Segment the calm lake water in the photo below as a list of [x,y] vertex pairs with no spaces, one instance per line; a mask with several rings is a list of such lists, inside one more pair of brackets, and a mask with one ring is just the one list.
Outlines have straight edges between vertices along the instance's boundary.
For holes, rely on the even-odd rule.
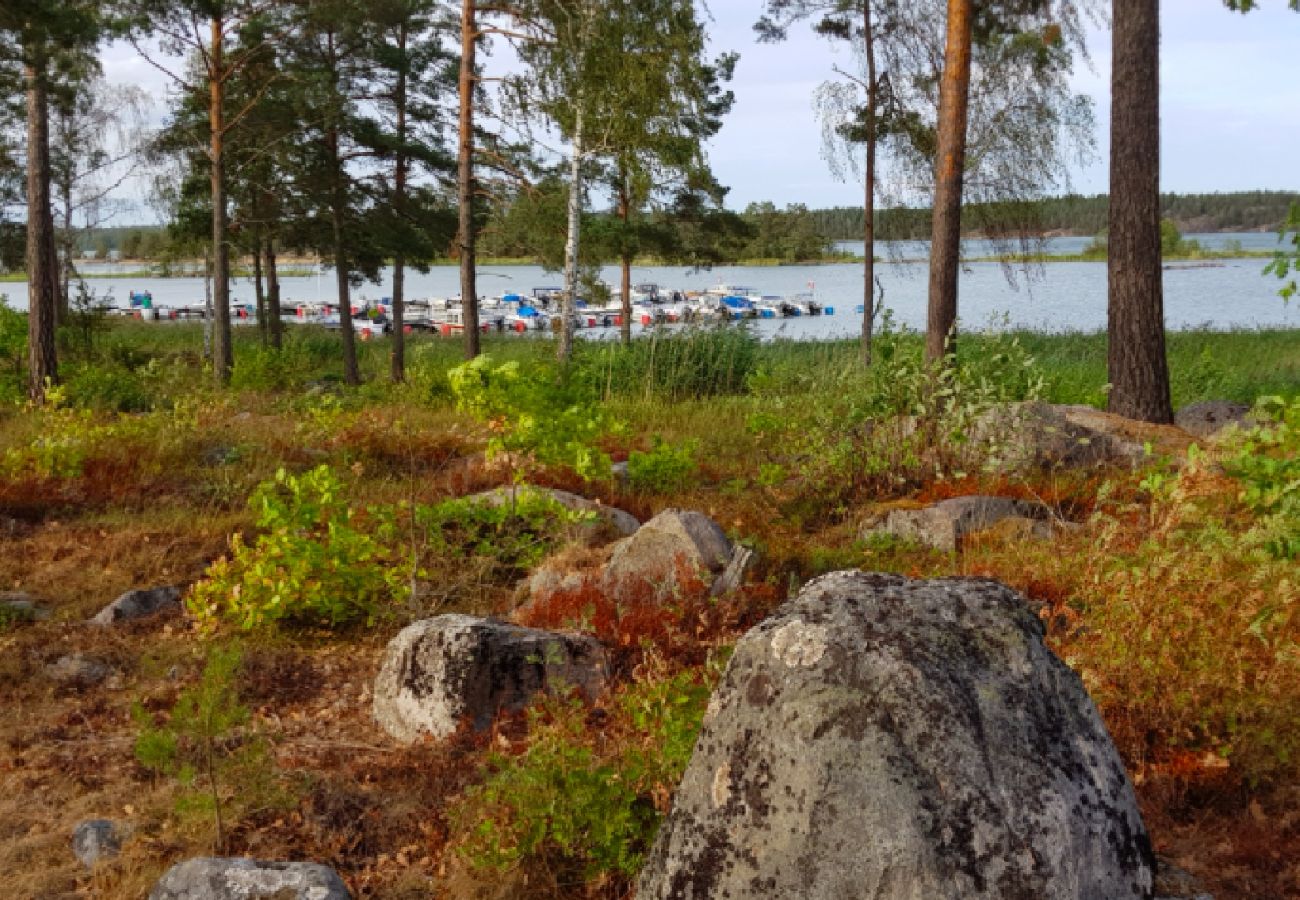
[[[976,328],[1004,319],[1014,326],[1051,331],[1104,329],[1106,322],[1106,264],[1059,262],[1010,273],[997,263],[969,263],[960,277],[960,313],[964,328]],[[862,302],[862,270],[858,264],[763,267],[721,267],[697,271],[679,267],[635,267],[633,282],[654,282],[663,287],[687,290],[703,289],[719,283],[749,286],[769,294],[814,293],[819,301],[836,309],[832,317],[758,321],[757,326],[764,334],[814,338],[845,336],[858,332],[861,322],[853,307]],[[1284,326],[1300,328],[1300,303],[1285,304],[1277,294],[1279,280],[1262,274],[1264,259],[1226,260],[1208,267],[1176,263],[1164,273],[1166,320],[1170,329]],[[876,266],[887,305],[901,324],[924,328],[928,272],[923,263],[890,262]],[[151,291],[156,305],[173,306],[203,303],[204,290],[201,278],[108,279],[91,277],[87,280],[93,290],[124,306],[131,291]],[[527,294],[534,287],[560,285],[560,275],[534,266],[487,266],[479,269],[479,292],[487,296],[516,292]],[[458,295],[458,269],[441,265],[424,274],[408,273],[408,296],[416,298]],[[334,300],[333,272],[326,268],[320,276],[282,278],[282,296],[285,301]],[[1236,240],[1247,248],[1276,249],[1276,234],[1187,235],[1215,248]],[[354,290],[354,298],[375,300],[390,294],[391,272],[386,272],[382,284],[365,284]],[[1088,238],[1059,238],[1048,241],[1048,253],[1078,253],[1088,242]],[[17,309],[26,307],[26,285],[3,282],[0,289]],[[253,302],[252,281],[240,279],[232,282],[232,300]],[[929,248],[925,242],[907,242],[894,255],[922,259]],[[974,258],[992,252],[982,241],[968,241],[965,254]],[[616,266],[603,269],[604,280],[617,285],[619,276]],[[844,242],[844,249],[861,253],[862,243]]]

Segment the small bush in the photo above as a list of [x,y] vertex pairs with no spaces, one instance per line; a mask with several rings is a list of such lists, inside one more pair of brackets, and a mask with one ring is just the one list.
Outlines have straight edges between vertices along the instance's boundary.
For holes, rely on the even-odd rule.
[[432,555],[455,564],[471,557],[480,557],[489,560],[499,577],[517,577],[539,563],[556,546],[568,537],[574,527],[593,520],[594,514],[570,510],[544,493],[521,486],[506,503],[497,505],[472,498],[455,498],[432,505],[418,505],[414,511],[414,522],[424,537],[424,544]]
[[628,476],[631,486],[636,490],[648,493],[671,493],[688,487],[697,471],[695,455],[699,447],[699,440],[692,439],[674,446],[655,436],[650,452],[631,451],[628,458]]
[[64,385],[67,402],[78,407],[113,412],[141,412],[152,408],[152,402],[147,387],[136,372],[118,366],[90,364],[74,368],[68,375]]
[[516,360],[498,364],[491,355],[486,354],[448,371],[448,381],[459,408],[486,423],[492,432],[488,453],[526,453],[542,463],[569,467],[586,480],[607,477],[610,469],[610,457],[593,445],[597,438],[617,428],[602,407],[593,402],[552,368],[538,364],[527,368]]
[[1256,415],[1265,419],[1265,424],[1245,432],[1238,441],[1235,452],[1225,463],[1225,469],[1242,485],[1241,500],[1260,517],[1254,533],[1266,551],[1278,559],[1294,559],[1300,556],[1300,396],[1288,402],[1279,397],[1263,398],[1256,408]]
[[362,529],[362,520],[343,495],[343,485],[330,467],[321,466],[298,477],[280,469],[274,479],[258,486],[249,502],[262,532],[250,546],[239,533],[232,538],[230,555],[214,563],[186,600],[189,610],[206,627],[225,621],[247,630],[282,624],[334,628],[362,622],[372,624],[408,591],[393,546],[396,533],[391,521],[379,515],[372,533]]
[[636,684],[621,693],[614,710],[614,721],[605,727],[621,740],[605,741],[589,721],[586,707],[578,700],[551,699],[529,711],[529,745],[520,755],[494,754],[487,762],[488,777],[467,798],[465,818],[459,823],[461,852],[479,869],[500,870],[528,861],[591,878],[630,879],[639,869],[692,752],[715,676],[696,669]]

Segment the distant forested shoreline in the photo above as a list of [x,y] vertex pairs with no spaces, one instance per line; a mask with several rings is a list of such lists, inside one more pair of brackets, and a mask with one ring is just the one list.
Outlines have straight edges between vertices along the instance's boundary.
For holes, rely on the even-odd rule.
[[[1194,233],[1278,230],[1292,204],[1300,203],[1300,192],[1274,191],[1251,191],[1229,193],[1161,194],[1162,217],[1173,221],[1181,233]],[[1063,235],[1092,236],[1106,230],[1108,195],[1069,195],[1041,200],[1033,204],[1032,213],[1043,231]],[[876,211],[876,237],[882,240],[928,239],[930,235],[930,210],[926,208],[889,208]],[[818,233],[831,240],[861,240],[864,226],[863,207],[848,207],[809,210]],[[969,204],[964,209],[963,219],[972,234],[978,232],[978,223],[997,218],[996,211],[985,210],[994,215],[980,215],[979,204]]]

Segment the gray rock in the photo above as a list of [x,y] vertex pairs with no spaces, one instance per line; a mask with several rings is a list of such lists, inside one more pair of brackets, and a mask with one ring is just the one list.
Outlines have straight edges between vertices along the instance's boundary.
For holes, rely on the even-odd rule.
[[577,512],[590,512],[596,515],[598,524],[603,525],[617,536],[627,536],[636,532],[641,524],[635,517],[623,510],[600,503],[563,490],[525,485],[516,488],[501,487],[473,495],[467,499],[494,506],[504,506],[510,503],[512,494],[532,492],[546,496],[568,509]]
[[493,620],[452,613],[417,622],[402,630],[389,644],[373,690],[373,716],[382,729],[399,741],[412,742],[426,735],[440,739],[453,733],[467,719],[477,731],[488,728],[499,712],[523,709],[539,692],[575,687],[590,698],[602,691],[609,673],[605,649],[596,639],[520,627]]
[[93,869],[99,860],[113,858],[119,854],[122,842],[129,832],[127,827],[106,819],[95,819],[81,822],[75,828],[72,835],[72,850],[78,861],[88,869]]
[[1053,405],[1040,402],[1001,405],[980,417],[971,428],[972,446],[991,470],[1007,472],[1060,467],[1083,467],[1109,463],[1135,464],[1145,456],[1143,445],[1120,433],[1117,426],[1126,421],[1084,405]]
[[772,898],[787,900],[992,900],[996,898],[1114,900],[1150,898],[1153,880],[1152,852],[1128,777],[1080,678],[1045,648],[1041,623],[1018,594],[995,581],[975,579],[924,580],[844,571],[817,579],[739,642],[706,713],[691,761],[639,879],[639,899]]
[[648,583],[659,596],[670,596],[684,589],[688,581],[697,580],[708,588],[732,561],[733,547],[721,528],[703,513],[668,508],[646,523],[633,535],[615,544],[601,580],[601,587],[608,594],[615,595]]
[[167,610],[180,609],[180,588],[173,586],[164,586],[150,589],[137,589],[125,592],[89,620],[92,625],[109,626],[123,622],[149,617]]
[[1002,497],[975,495],[947,499],[920,509],[897,509],[890,511],[883,523],[870,532],[890,534],[950,553],[959,550],[967,536],[1009,520],[1014,524],[1021,525],[1028,536],[1051,537],[1050,510],[1041,504]]
[[108,679],[113,673],[113,669],[103,662],[81,654],[69,654],[61,657],[44,668],[48,678],[60,685],[81,688],[94,686]]
[[335,870],[319,864],[299,862],[266,862],[243,858],[193,858],[180,863],[168,870],[149,894],[149,900],[351,900],[351,895]]
[[718,597],[724,596],[737,590],[744,584],[757,562],[757,556],[753,550],[737,543],[733,548],[731,557],[726,567],[714,580],[710,592],[712,596]]
[[7,621],[31,622],[48,618],[49,612],[30,594],[18,591],[1,591],[0,596],[0,622]]
[[1228,401],[1201,401],[1184,406],[1175,413],[1175,424],[1189,433],[1200,438],[1211,437],[1232,426],[1247,428],[1254,424],[1249,407],[1245,405]]

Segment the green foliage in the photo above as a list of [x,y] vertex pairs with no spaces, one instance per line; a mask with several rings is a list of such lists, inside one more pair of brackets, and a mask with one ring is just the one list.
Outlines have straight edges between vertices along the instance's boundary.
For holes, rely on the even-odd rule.
[[66,377],[65,388],[67,401],[73,406],[104,411],[121,412],[138,412],[151,409],[152,403],[147,386],[138,373],[119,366],[87,364],[72,368]]
[[1297,279],[1293,276],[1286,280],[1294,272],[1300,272],[1300,202],[1291,206],[1287,220],[1283,223],[1279,235],[1279,241],[1289,240],[1293,249],[1278,251],[1273,260],[1265,269],[1265,273],[1272,273],[1285,282],[1279,290],[1280,296],[1288,302],[1297,293]]
[[[1061,651],[1067,663],[1079,670],[1118,744],[1132,765],[1167,765],[1190,759],[1195,770],[1207,759],[1249,782],[1294,779],[1300,744],[1294,723],[1300,663],[1294,651],[1300,632],[1300,583],[1296,580],[1294,562],[1275,552],[1253,511],[1237,501],[1237,491],[1200,453],[1192,453],[1179,471],[1144,478],[1151,497],[1139,506],[1106,506],[1093,520],[1086,549],[1039,560],[1033,577],[1072,585],[1082,628],[1068,637]],[[1262,503],[1285,502],[1286,491],[1253,493],[1249,485],[1243,495]],[[1280,484],[1269,474],[1261,483]]]
[[622,397],[669,400],[678,400],[740,393],[757,364],[761,346],[760,338],[748,329],[730,325],[711,328],[692,328],[675,331],[657,329],[648,336],[625,344],[613,342],[585,342],[578,348],[575,360],[576,377],[586,383],[594,393],[605,398]]
[[1242,484],[1241,500],[1260,518],[1254,532],[1264,549],[1278,559],[1294,559],[1300,556],[1300,395],[1288,401],[1280,397],[1262,397],[1256,408],[1256,415],[1266,423],[1247,431],[1237,440],[1235,452],[1224,464],[1225,470]]
[[538,564],[572,527],[592,520],[594,514],[570,510],[546,494],[526,486],[506,489],[512,491],[511,497],[500,505],[481,501],[471,497],[450,499],[431,506],[422,505],[415,508],[414,520],[427,538],[427,544],[434,553],[445,558],[462,559],[473,556],[488,558],[501,570],[522,572]]
[[28,333],[27,317],[10,307],[5,296],[0,294],[0,404],[21,402],[24,394],[24,379]]
[[487,763],[488,777],[467,797],[467,815],[458,825],[464,837],[460,849],[479,869],[500,870],[530,860],[581,870],[587,879],[602,875],[629,877],[637,872],[663,815],[654,798],[670,796],[689,760],[708,699],[710,680],[690,670],[669,678],[632,685],[618,700],[617,724],[628,731],[627,739],[615,743],[615,749],[595,740],[584,705],[578,700],[550,699],[530,711],[530,742],[521,755],[494,754]]
[[322,465],[298,477],[280,469],[273,480],[260,484],[248,502],[262,531],[251,546],[237,533],[231,540],[231,554],[210,565],[205,579],[194,586],[186,605],[203,626],[211,627],[224,621],[246,630],[282,625],[335,628],[361,623],[372,624],[387,612],[394,601],[404,598],[407,588],[398,567],[398,554],[391,549],[396,532],[390,518],[375,514],[371,532],[363,529],[363,520],[344,495],[344,486],[331,467]]
[[628,478],[632,487],[640,492],[665,494],[683,490],[689,486],[697,470],[695,456],[699,448],[699,440],[691,439],[676,445],[671,444],[656,435],[653,440],[652,448],[649,452],[631,451],[628,460]]
[[1044,389],[1043,376],[1034,358],[1014,334],[992,333],[981,336],[977,352],[965,352],[937,368],[926,365],[920,344],[905,331],[896,330],[887,314],[875,342],[873,364],[864,369],[853,355],[844,354],[828,366],[777,368],[760,371],[750,382],[754,393],[764,401],[747,423],[751,432],[763,437],[763,458],[759,459],[760,482],[771,483],[775,465],[800,477],[800,493],[811,508],[833,512],[865,489],[893,494],[930,479],[959,475],[979,467],[981,449],[970,446],[970,431],[979,418],[998,404],[1036,399]]
[[607,412],[563,379],[555,369],[539,363],[529,367],[516,361],[498,362],[488,353],[448,371],[449,386],[459,408],[487,424],[492,433],[488,448],[490,454],[522,452],[545,464],[567,466],[586,480],[608,477],[611,464],[608,455],[594,446],[596,439],[615,428]]
[[250,711],[238,701],[237,680],[243,657],[237,646],[211,648],[199,681],[181,692],[165,723],[159,726],[139,702],[133,707],[132,716],[139,729],[134,746],[135,758],[144,768],[179,781],[182,791],[177,803],[178,812],[212,815],[216,832],[216,848],[219,852],[224,844],[225,811],[231,802],[230,793],[266,777],[268,761],[265,746],[259,737],[247,731]]

